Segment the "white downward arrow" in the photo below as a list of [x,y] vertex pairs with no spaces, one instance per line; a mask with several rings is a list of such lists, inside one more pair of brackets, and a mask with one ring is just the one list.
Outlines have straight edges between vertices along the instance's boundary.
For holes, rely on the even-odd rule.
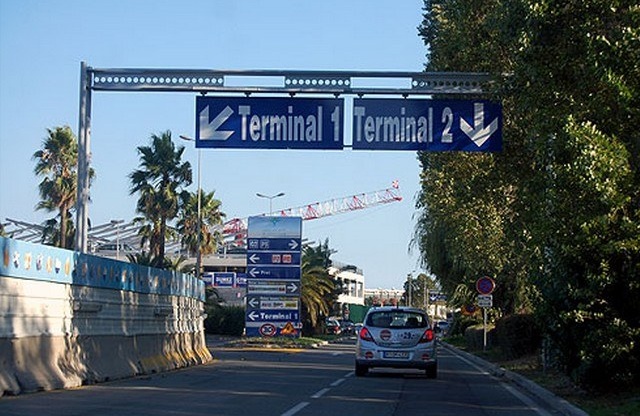
[[478,147],[482,146],[498,128],[498,118],[494,119],[487,127],[484,127],[484,107],[483,103],[474,103],[474,126],[469,125],[461,116],[460,123],[460,128]]
[[200,126],[199,136],[200,140],[210,140],[225,141],[235,132],[233,131],[225,130],[217,131],[227,119],[233,114],[233,110],[227,105],[210,123],[209,118],[209,106],[207,105],[200,113]]

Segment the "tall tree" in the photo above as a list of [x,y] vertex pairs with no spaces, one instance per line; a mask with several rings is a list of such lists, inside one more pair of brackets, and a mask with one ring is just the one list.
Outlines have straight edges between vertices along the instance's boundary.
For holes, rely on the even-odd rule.
[[334,302],[337,295],[335,291],[336,287],[336,283],[330,275],[328,269],[332,263],[330,257],[334,252],[329,248],[328,241],[315,246],[304,246],[303,251],[301,265],[301,292],[302,320],[310,330],[319,328],[319,318],[329,316]]
[[[503,154],[484,156],[421,154],[422,188],[419,203],[421,211],[416,240],[425,261],[444,267],[437,276],[460,277],[460,283],[483,271],[497,279],[496,298],[505,313],[535,307],[566,371],[584,384],[595,388],[640,382],[640,306],[630,300],[640,295],[640,138],[640,65],[640,8],[632,1],[574,0],[561,1],[427,0],[420,33],[429,49],[428,70],[486,71],[494,75],[495,82],[489,92],[503,103]],[[593,342],[605,338],[607,343]]]
[[[42,149],[36,151],[32,158],[37,162],[34,169],[35,175],[43,177],[39,185],[40,202],[36,205],[36,209],[51,212],[57,212],[57,218],[48,220],[45,225],[46,231],[42,241],[47,241],[51,244],[65,248],[72,248],[74,231],[71,218],[77,195],[77,159],[78,155],[76,138],[69,125],[47,130],[47,136],[42,143]],[[95,176],[92,168],[89,173],[90,181]]]
[[[222,238],[221,227],[223,220],[226,216],[221,210],[221,201],[214,198],[215,191],[208,193],[201,190],[200,212],[201,220],[201,245],[200,249],[202,254],[210,254],[216,252],[218,245]],[[186,248],[190,254],[195,256],[198,251],[198,198],[197,193],[188,193],[184,195],[177,225],[178,232],[181,237],[182,246]]]
[[154,260],[154,265],[161,267],[164,261],[165,247],[165,239],[169,232],[168,222],[176,218],[178,214],[181,199],[185,198],[188,192],[183,188],[192,183],[192,172],[190,162],[182,162],[183,146],[176,147],[172,140],[170,130],[159,135],[153,134],[150,139],[151,146],[139,146],[137,150],[140,156],[139,168],[129,175],[131,182],[130,194],[139,193],[136,211],[143,216],[137,219],[144,223],[139,232],[144,236],[143,240],[148,241],[150,254]]

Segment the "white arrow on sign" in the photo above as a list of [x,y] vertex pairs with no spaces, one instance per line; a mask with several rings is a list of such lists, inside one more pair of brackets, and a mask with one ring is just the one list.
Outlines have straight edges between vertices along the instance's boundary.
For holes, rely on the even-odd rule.
[[295,292],[297,288],[297,286],[293,283],[291,283],[291,284],[287,286],[287,288],[288,290],[289,288],[290,292]]
[[484,107],[483,103],[474,103],[474,126],[469,125],[461,116],[460,123],[460,129],[480,148],[498,128],[498,118],[494,119],[486,128],[484,125]]
[[298,245],[297,241],[293,240],[291,240],[289,244],[289,248],[292,250],[295,250],[298,246]]
[[253,253],[249,258],[250,261],[255,264],[256,263],[260,260],[260,258],[257,254]]
[[218,130],[227,119],[233,114],[233,110],[227,105],[210,123],[209,118],[209,106],[207,105],[200,113],[200,129],[199,136],[201,140],[210,140],[225,141],[235,132],[227,130]]
[[249,305],[253,308],[255,308],[259,303],[258,299],[256,298],[251,298],[248,302]]
[[253,268],[249,271],[249,275],[254,278],[255,278],[258,273],[258,270],[254,268]]
[[251,311],[248,316],[252,321],[255,321],[260,315],[255,312],[256,311]]

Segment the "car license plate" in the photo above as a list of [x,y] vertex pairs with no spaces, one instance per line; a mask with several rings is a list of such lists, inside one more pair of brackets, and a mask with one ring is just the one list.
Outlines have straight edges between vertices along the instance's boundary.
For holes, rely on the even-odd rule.
[[401,359],[407,359],[409,356],[409,352],[403,351],[384,351],[383,356],[384,358]]

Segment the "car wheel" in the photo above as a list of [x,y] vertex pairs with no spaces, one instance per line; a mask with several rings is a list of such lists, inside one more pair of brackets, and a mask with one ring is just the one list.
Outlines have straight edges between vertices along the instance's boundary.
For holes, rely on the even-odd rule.
[[437,363],[435,363],[426,368],[426,374],[427,378],[433,379],[437,378]]
[[356,361],[355,368],[355,374],[357,377],[361,377],[366,375],[367,374],[369,369],[368,368],[367,366],[359,364]]

